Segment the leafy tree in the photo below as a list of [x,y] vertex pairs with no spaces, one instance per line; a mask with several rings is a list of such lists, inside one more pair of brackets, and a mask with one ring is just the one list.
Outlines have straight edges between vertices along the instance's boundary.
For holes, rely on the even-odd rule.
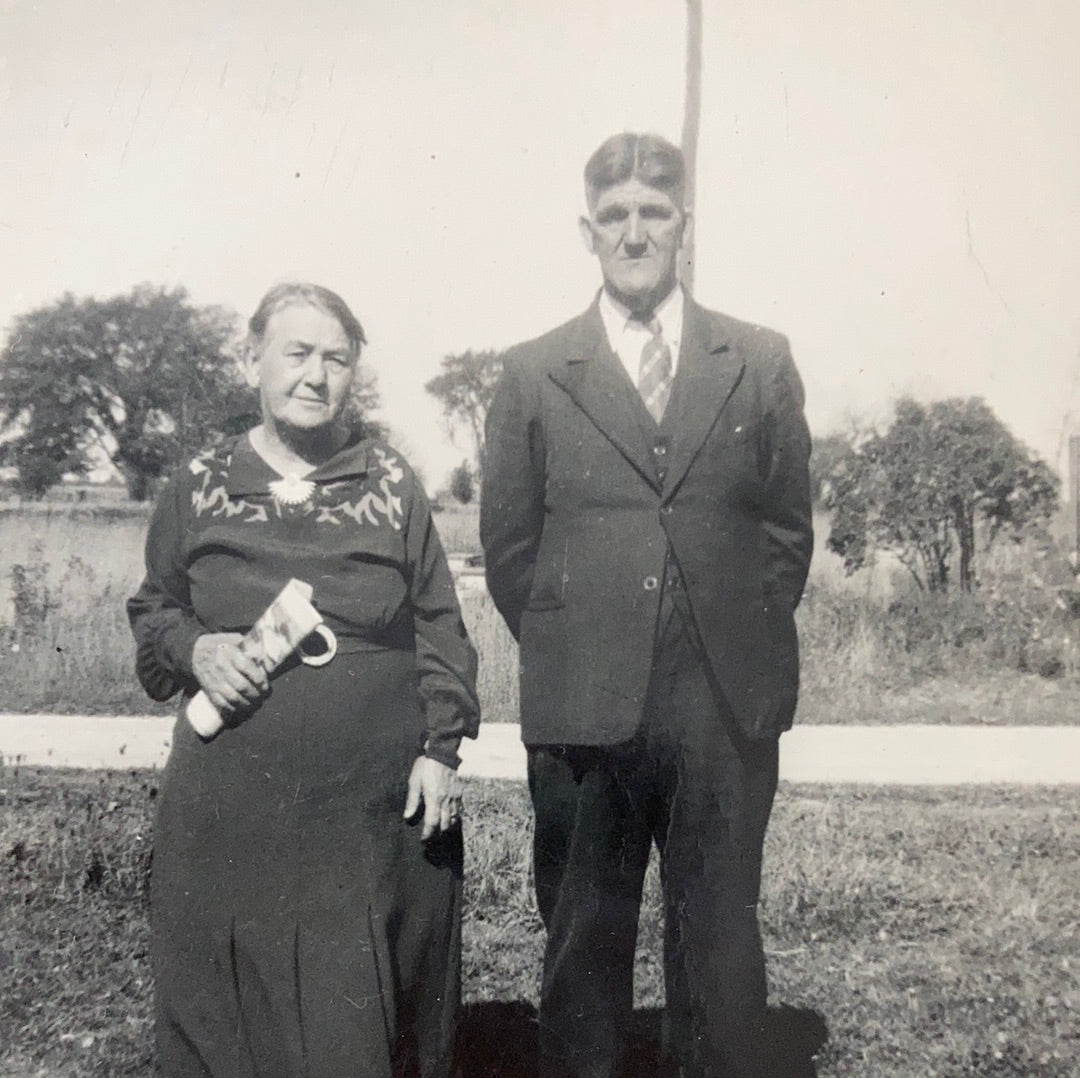
[[372,417],[372,413],[380,407],[380,397],[377,387],[377,379],[375,374],[367,365],[361,354],[356,377],[345,412],[346,419],[368,437],[390,438],[390,430],[385,423]]
[[893,551],[921,588],[939,592],[947,589],[953,564],[957,563],[960,588],[970,590],[976,582],[976,535],[981,529],[988,545],[1003,533],[1018,538],[1027,526],[1047,519],[1057,507],[1058,482],[1048,466],[1015,438],[980,398],[951,399],[924,406],[907,397],[897,404],[894,422],[883,434],[871,433],[836,453],[823,486],[825,505],[834,514],[827,546],[842,556],[849,572],[865,565],[875,548]]
[[452,442],[457,432],[464,430],[471,443],[474,462],[473,475],[477,480],[482,476],[485,453],[484,423],[502,367],[503,355],[491,350],[476,352],[469,350],[462,354],[446,356],[442,361],[442,372],[425,384],[425,390],[441,402]]
[[449,492],[461,505],[469,505],[475,498],[475,485],[472,471],[468,461],[464,460],[452,470],[449,481]]
[[823,507],[834,482],[841,471],[847,457],[852,451],[853,442],[858,436],[855,431],[848,433],[833,433],[823,436],[815,436],[810,463],[810,479],[812,502],[815,507]]
[[183,288],[169,290],[141,284],[128,294],[102,300],[64,295],[59,301],[16,317],[0,357],[0,426],[6,437],[0,448],[0,461],[15,467],[17,488],[38,497],[68,473],[84,474],[104,458],[111,462],[123,477],[131,497],[140,501],[151,495],[153,482],[224,429],[250,424],[254,401],[236,369],[234,346],[238,332],[235,316],[221,307],[194,307]]

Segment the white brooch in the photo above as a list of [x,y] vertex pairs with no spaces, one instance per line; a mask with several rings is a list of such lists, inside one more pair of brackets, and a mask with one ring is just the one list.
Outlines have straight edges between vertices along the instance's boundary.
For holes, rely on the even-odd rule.
[[315,485],[313,481],[295,476],[286,476],[268,483],[268,488],[275,501],[280,505],[289,506],[299,506],[309,501],[315,490]]

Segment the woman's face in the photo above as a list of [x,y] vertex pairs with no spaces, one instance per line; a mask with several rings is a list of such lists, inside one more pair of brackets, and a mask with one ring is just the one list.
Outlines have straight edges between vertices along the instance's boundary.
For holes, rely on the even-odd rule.
[[347,402],[356,372],[357,358],[342,327],[335,317],[304,301],[282,307],[271,315],[261,343],[249,353],[246,363],[248,383],[259,391],[264,421],[268,426],[312,430],[331,424],[339,417]]

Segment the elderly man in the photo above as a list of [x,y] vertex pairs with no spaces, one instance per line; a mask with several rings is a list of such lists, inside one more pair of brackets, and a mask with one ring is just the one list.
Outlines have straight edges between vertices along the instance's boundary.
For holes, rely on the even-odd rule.
[[767,1075],[762,1035],[767,979],[757,919],[762,847],[777,781],[778,738],[792,723],[799,679],[795,616],[813,546],[802,386],[782,335],[697,306],[678,283],[678,261],[689,223],[680,150],[655,135],[618,134],[604,142],[585,165],[586,214],[579,223],[587,248],[599,261],[604,286],[585,314],[510,352],[489,414],[481,525],[490,593],[521,647],[521,722],[536,820],[534,856],[536,893],[547,936],[540,1010],[541,1075],[605,1077],[618,1074],[632,1012],[632,974],[642,882],[653,841],[660,852],[665,910],[665,1072],[691,1077]]

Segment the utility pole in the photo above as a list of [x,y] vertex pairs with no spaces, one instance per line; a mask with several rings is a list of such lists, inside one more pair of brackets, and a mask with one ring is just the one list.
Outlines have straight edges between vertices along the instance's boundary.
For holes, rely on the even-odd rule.
[[1072,514],[1074,550],[1074,572],[1080,572],[1080,436],[1072,434],[1069,438],[1069,497],[1071,502]]
[[[685,205],[692,213],[695,209],[696,179],[696,161],[700,119],[702,50],[702,0],[686,0],[687,23],[686,69],[682,150],[686,166],[685,189]],[[687,291],[692,293],[694,274],[694,231],[692,227],[683,245],[681,272],[681,279]]]

